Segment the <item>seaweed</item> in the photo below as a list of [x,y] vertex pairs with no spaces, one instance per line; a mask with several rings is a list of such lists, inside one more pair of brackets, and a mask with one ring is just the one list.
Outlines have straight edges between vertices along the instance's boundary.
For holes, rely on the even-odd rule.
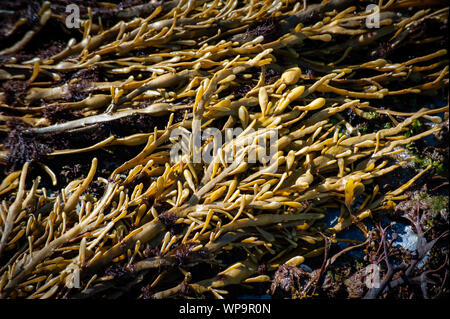
[[[1,124],[0,164],[4,174],[0,187],[1,214],[0,265],[0,298],[234,298],[250,293],[269,294],[274,298],[437,298],[448,295],[448,251],[443,240],[448,236],[448,109],[447,8],[436,2],[427,2],[426,11],[418,1],[384,3],[380,28],[366,28],[366,4],[348,0],[335,0],[307,3],[263,1],[201,1],[201,6],[192,7],[193,1],[157,1],[123,0],[109,4],[90,0],[73,0],[80,8],[83,29],[69,29],[65,24],[67,1],[57,0],[47,3],[12,1],[0,12]],[[373,289],[366,284],[368,266],[379,266],[381,287]],[[414,249],[399,246],[403,227],[409,227],[411,236],[419,238]],[[220,146],[210,160],[192,161],[211,145]],[[255,163],[250,160],[270,143],[270,160]],[[195,138],[208,128],[218,128],[214,137],[202,135],[197,146]],[[75,270],[79,271],[80,287],[68,285]],[[171,156],[175,146],[182,146],[183,157]],[[235,130],[230,142],[228,127]],[[189,137],[180,141],[179,132]]]

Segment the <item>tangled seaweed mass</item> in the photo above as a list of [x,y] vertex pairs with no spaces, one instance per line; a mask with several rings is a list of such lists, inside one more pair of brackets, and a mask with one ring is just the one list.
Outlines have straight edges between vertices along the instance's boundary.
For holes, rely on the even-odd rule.
[[[381,298],[391,296],[430,298],[448,294],[448,249],[443,244],[448,234],[448,210],[433,198],[427,203],[424,187],[433,188],[433,195],[448,189],[448,14],[446,1],[392,0],[388,1],[194,0],[98,2],[93,0],[45,1],[12,0],[0,3],[0,163],[3,175],[0,187],[0,298],[118,298],[125,295],[140,298],[223,298],[249,294],[294,298],[345,296],[350,297]],[[419,240],[409,252],[396,246],[395,219],[408,225]],[[357,250],[364,254],[359,268],[343,270],[342,260]],[[276,151],[263,163],[248,160],[264,150],[256,140],[265,142]],[[379,266],[380,284],[367,286],[367,264]],[[208,128],[216,128],[226,142],[219,146],[213,136],[202,136],[197,147],[193,140]],[[210,161],[192,161],[196,153],[218,146]],[[181,144],[185,155],[173,157],[170,150]],[[242,128],[239,134],[230,137],[227,129]],[[357,237],[340,236],[352,228]],[[370,3],[378,5],[379,11],[366,10]],[[172,134],[177,130],[188,136],[187,140]],[[336,221],[326,221],[337,211]],[[276,141],[268,139],[275,130]]]

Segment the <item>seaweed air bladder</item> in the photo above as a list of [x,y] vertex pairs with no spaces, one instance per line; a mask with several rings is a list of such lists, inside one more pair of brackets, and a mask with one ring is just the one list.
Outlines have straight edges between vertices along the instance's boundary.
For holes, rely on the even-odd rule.
[[[0,298],[116,298],[129,294],[138,298],[194,297],[221,298],[233,297],[233,287],[268,287],[273,295],[277,290],[296,291],[289,297],[311,297],[330,263],[325,262],[329,245],[341,242],[340,233],[355,227],[365,240],[346,241],[358,248],[383,234],[383,229],[368,230],[368,223],[396,207],[420,179],[435,168],[430,163],[393,188],[383,188],[380,181],[389,174],[406,171],[414,160],[408,146],[441,133],[448,118],[448,102],[438,105],[423,102],[439,96],[447,102],[448,80],[447,32],[448,7],[438,1],[378,1],[378,27],[367,26],[369,1],[212,0],[126,1],[119,3],[77,1],[79,28],[67,26],[69,1],[31,2],[13,1],[3,4],[0,34],[0,163],[3,172],[0,191]],[[324,222],[332,209],[341,212],[333,225]],[[318,270],[306,274],[301,264],[312,265],[319,260]],[[290,287],[279,283],[284,275],[292,279]],[[302,291],[291,288],[306,277]],[[367,297],[377,297],[383,290],[370,290]],[[420,101],[416,109],[409,105],[411,100]]]

